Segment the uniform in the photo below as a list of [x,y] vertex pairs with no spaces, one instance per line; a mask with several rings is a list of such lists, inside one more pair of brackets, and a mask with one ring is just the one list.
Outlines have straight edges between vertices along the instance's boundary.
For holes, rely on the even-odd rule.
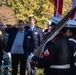
[[76,39],[74,38],[69,38],[70,44],[72,49],[71,53],[72,51],[71,55],[72,54],[71,66],[72,72],[73,75],[76,75]]
[[74,26],[73,28],[70,24],[70,28],[69,26],[65,27],[66,34],[65,35],[68,39],[70,43],[70,47],[71,49],[70,53],[71,57],[70,60],[71,58],[71,69],[72,75],[76,75],[76,36],[75,38],[76,32],[76,27]]
[[70,50],[71,49],[70,46],[68,39],[62,35],[57,35],[59,36],[56,36],[53,40],[48,42],[45,46],[43,53],[43,58],[39,58],[35,56],[34,55],[31,59],[31,64],[40,68],[44,68],[44,75],[71,75],[70,65],[71,61],[70,58],[71,58],[69,49]]

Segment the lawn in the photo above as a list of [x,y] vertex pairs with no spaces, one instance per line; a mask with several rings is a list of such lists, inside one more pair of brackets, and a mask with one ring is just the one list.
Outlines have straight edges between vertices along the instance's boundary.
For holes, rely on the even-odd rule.
[[39,69],[38,67],[37,71],[37,75],[43,75],[43,69]]

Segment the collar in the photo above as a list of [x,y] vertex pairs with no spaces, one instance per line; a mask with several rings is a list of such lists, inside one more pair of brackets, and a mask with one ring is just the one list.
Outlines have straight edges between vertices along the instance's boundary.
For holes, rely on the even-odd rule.
[[29,25],[32,30],[34,29],[35,25],[32,26],[32,27]]
[[24,32],[25,30],[20,31],[19,29],[18,32]]

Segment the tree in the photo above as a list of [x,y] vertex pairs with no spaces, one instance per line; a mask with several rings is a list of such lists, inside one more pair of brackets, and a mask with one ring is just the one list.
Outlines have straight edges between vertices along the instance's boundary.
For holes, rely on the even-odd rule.
[[[27,20],[29,15],[32,14],[34,14],[36,19],[37,19],[37,25],[38,25],[43,28],[44,28],[47,20],[50,19],[50,16],[53,16],[54,8],[53,4],[48,0],[4,0],[6,1],[6,5],[13,8],[14,11],[16,15],[17,19]],[[73,1],[69,0],[65,0],[64,2],[63,9],[64,7],[63,12],[63,17],[70,9],[69,8],[71,7],[72,3],[71,2]],[[0,1],[0,5],[3,5],[1,3]]]

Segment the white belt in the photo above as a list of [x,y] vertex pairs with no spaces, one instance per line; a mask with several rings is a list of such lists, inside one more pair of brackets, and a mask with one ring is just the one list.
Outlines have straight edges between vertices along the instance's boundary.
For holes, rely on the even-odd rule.
[[75,61],[74,66],[76,66],[76,62]]
[[66,69],[70,68],[70,64],[65,64],[67,65],[51,65],[50,68],[61,69]]

